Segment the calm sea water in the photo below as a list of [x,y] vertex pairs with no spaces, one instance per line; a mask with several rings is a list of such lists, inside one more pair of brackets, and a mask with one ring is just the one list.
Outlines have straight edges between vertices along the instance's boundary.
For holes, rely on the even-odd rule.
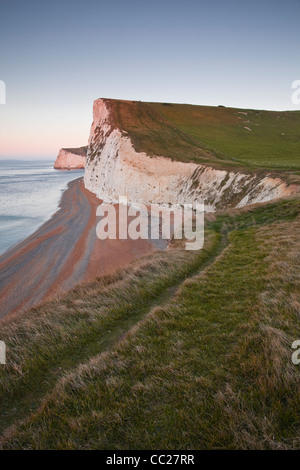
[[0,161],[0,254],[1,254],[31,234],[57,210],[62,193],[66,188],[68,182],[84,175],[84,170],[65,171],[53,170],[53,161]]

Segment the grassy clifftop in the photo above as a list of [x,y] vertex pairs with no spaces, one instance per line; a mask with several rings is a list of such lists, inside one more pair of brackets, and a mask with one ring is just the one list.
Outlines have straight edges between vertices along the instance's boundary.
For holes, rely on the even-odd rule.
[[274,170],[291,170],[295,172],[300,171],[300,111],[279,112],[189,105],[183,104],[159,103],[146,103],[134,101],[110,100],[105,100],[112,113],[114,123],[129,134],[137,151],[144,151],[150,155],[161,155],[184,161],[192,161],[223,168],[238,167],[252,169],[264,168]]
[[292,169],[300,169],[300,111],[289,111],[285,112],[265,111],[219,107],[198,106],[179,104],[171,104],[167,105],[156,103],[151,103],[151,107],[165,116],[176,126],[193,137],[202,142],[215,151],[221,159],[240,162],[242,164],[257,167]]
[[146,103],[138,101],[112,100],[104,100],[110,111],[110,117],[113,126],[115,126],[126,132],[130,137],[136,150],[140,152],[145,152],[150,155],[160,155],[183,161],[195,161],[199,163],[207,163],[211,161],[217,160],[212,153],[206,147],[188,133],[184,132],[173,124],[166,118]]

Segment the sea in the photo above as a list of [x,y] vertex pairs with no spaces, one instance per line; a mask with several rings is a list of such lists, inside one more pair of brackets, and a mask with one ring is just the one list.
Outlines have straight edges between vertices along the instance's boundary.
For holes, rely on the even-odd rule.
[[34,161],[0,160],[0,255],[30,235],[57,211],[62,194],[67,187],[67,183],[84,175],[84,170],[73,170],[69,171],[53,170],[54,161]]

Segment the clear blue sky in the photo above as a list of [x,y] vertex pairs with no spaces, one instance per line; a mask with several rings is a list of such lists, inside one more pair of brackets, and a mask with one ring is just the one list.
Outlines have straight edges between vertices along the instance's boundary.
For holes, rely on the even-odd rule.
[[123,1],[81,0],[40,1],[32,0],[1,0],[0,9],[1,22],[0,37],[0,79],[5,81],[7,89],[7,105],[0,105],[0,157],[55,157],[60,147],[74,147],[86,144],[92,119],[92,101],[100,97],[153,101],[175,102],[266,109],[300,109],[291,102],[291,83],[300,78],[300,0],[238,0],[197,0]]

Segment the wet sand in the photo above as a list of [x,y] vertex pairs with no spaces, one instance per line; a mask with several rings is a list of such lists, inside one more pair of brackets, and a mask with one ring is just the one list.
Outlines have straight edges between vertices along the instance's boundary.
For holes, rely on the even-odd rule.
[[104,274],[110,274],[124,267],[137,258],[154,251],[155,247],[149,240],[99,240],[96,235],[96,226],[99,220],[96,216],[96,209],[100,202],[95,195],[84,188],[83,179],[80,178],[69,183],[68,188],[63,194],[60,204],[60,209],[32,235],[11,249],[0,257],[0,318],[9,315],[19,313],[45,300],[70,289],[82,281],[90,281]]

